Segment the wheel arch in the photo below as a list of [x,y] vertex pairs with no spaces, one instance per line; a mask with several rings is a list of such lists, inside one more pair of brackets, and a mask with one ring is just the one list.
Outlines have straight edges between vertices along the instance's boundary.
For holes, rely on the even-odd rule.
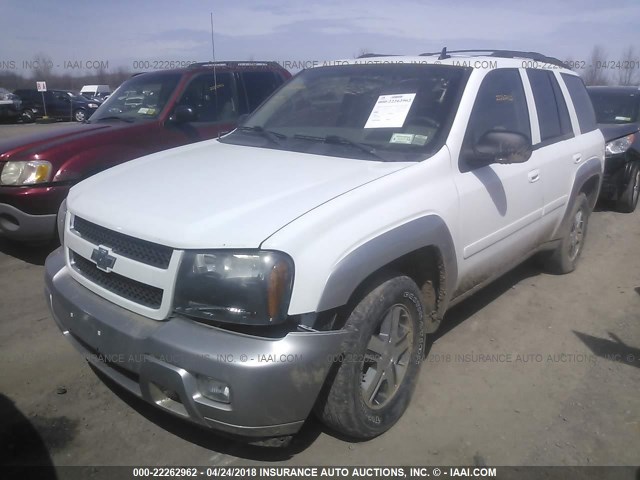
[[331,273],[321,296],[318,307],[319,312],[357,303],[375,285],[395,274],[405,275],[414,280],[424,295],[428,295],[430,283],[435,291],[435,310],[428,313],[426,329],[428,333],[437,330],[446,309],[457,279],[457,267],[454,244],[450,233],[443,219],[436,215],[428,215],[408,222],[366,242],[351,252],[338,263]]
[[600,158],[594,157],[585,162],[577,171],[575,176],[573,185],[563,218],[553,235],[553,239],[558,238],[558,234],[567,223],[570,219],[570,214],[577,199],[580,194],[585,194],[589,204],[590,210],[593,210],[597,202],[603,177],[603,164]]

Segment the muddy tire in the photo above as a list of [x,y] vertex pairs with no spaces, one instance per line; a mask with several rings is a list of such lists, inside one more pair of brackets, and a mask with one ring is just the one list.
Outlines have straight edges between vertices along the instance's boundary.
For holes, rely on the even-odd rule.
[[565,231],[561,241],[554,251],[553,251],[546,257],[544,265],[545,269],[552,273],[561,274],[571,273],[575,268],[582,252],[586,236],[589,216],[591,212],[589,204],[586,195],[581,193],[577,198],[573,206],[568,219],[567,224],[563,227]]
[[380,283],[366,294],[350,313],[345,328],[351,332],[343,353],[336,360],[339,366],[332,383],[316,411],[323,422],[340,433],[355,439],[368,439],[378,436],[393,426],[406,410],[416,385],[420,364],[423,359],[425,311],[431,311],[431,307],[425,309],[420,290],[408,276],[398,276]]

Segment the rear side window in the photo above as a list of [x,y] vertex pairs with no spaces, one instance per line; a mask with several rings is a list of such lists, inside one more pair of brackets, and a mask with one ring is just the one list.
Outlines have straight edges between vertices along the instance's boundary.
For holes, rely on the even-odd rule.
[[597,129],[596,117],[592,103],[582,79],[578,76],[565,74],[563,72],[562,77],[566,85],[575,108],[581,133],[586,133]]
[[254,110],[284,82],[279,75],[269,71],[257,71],[255,72],[245,72],[241,74],[243,81],[247,98],[249,113]]
[[540,128],[541,140],[544,143],[549,143],[566,138],[572,133],[570,119],[566,103],[555,78],[552,72],[544,70],[540,70],[528,69],[527,73],[531,86],[534,98]]
[[[465,159],[472,155],[474,146],[483,135],[492,130],[514,132],[523,134],[530,140],[531,132],[527,103],[519,71],[515,69],[500,69],[493,71],[486,75],[479,89],[469,121],[462,148],[462,158]],[[469,166],[460,164],[461,171],[469,171]]]

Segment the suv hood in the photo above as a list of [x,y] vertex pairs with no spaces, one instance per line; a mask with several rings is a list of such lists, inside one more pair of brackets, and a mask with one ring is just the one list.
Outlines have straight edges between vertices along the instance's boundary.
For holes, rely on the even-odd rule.
[[0,161],[15,159],[18,160],[27,160],[32,155],[41,154],[48,149],[54,147],[63,142],[94,134],[101,130],[106,130],[112,128],[110,124],[80,124],[67,127],[67,126],[50,130],[38,132],[26,137],[22,136],[12,139],[5,140],[0,142]]
[[598,124],[598,126],[602,132],[606,142],[608,142],[622,137],[636,132],[640,129],[640,125],[635,123],[631,123],[629,124]]
[[68,196],[68,208],[70,212],[100,225],[135,237],[181,249],[216,248],[258,248],[264,240],[291,221],[343,193],[414,163],[387,163],[332,157],[226,144],[211,140],[165,151],[123,164],[96,175],[74,186]]

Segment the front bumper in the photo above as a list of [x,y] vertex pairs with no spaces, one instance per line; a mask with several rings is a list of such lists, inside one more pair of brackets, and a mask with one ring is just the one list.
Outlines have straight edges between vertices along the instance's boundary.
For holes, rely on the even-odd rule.
[[[62,202],[67,196],[70,186],[66,184],[58,184],[46,186],[0,186],[0,236],[4,236],[14,240],[29,241],[51,240],[55,238],[56,218],[58,210]],[[4,165],[0,163],[0,171]]]
[[0,235],[13,240],[26,241],[50,240],[55,237],[56,221],[56,214],[37,215],[33,215],[26,213],[11,205],[0,203]]
[[[114,381],[137,396],[174,414],[204,426],[248,437],[263,437],[289,435],[298,431],[307,417],[325,380],[335,354],[339,352],[346,332],[295,332],[278,339],[249,336],[203,325],[187,319],[177,317],[164,321],[156,321],[121,308],[91,292],[71,278],[61,247],[48,257],[45,266],[46,284],[45,291],[54,319],[64,334],[89,362]],[[207,376],[230,385],[231,403],[216,402],[201,395],[196,382],[197,376]]]

